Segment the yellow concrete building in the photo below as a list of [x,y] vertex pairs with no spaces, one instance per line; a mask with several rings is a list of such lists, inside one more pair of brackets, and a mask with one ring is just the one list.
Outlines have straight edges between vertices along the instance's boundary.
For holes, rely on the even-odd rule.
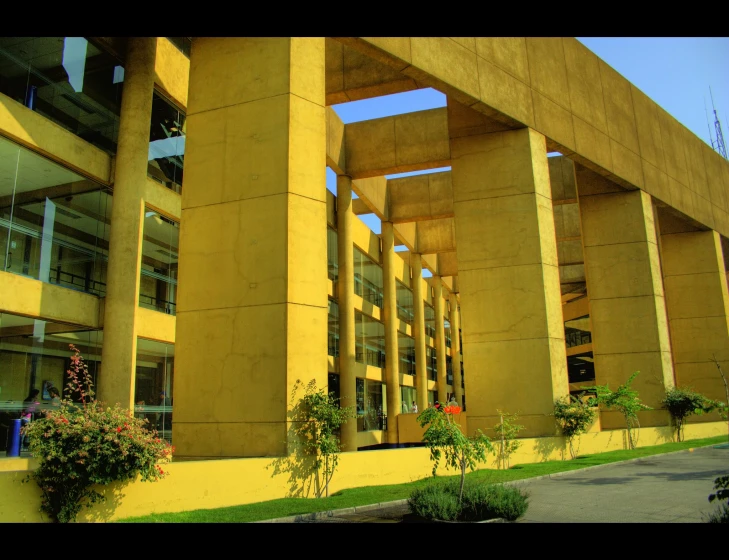
[[[294,385],[314,379],[358,411],[341,431],[347,466],[366,450],[390,451],[388,462],[419,452],[400,449],[421,439],[412,410],[453,397],[465,406],[468,432],[493,428],[500,410],[519,413],[526,439],[558,437],[552,413],[554,400],[592,384],[618,385],[639,369],[635,387],[652,410],[641,414],[641,427],[663,430],[670,420],[659,404],[667,388],[677,384],[723,400],[724,390],[713,356],[729,371],[729,332],[726,252],[729,235],[729,163],[574,38],[242,38],[0,37],[0,435],[34,388],[43,408],[52,386],[64,387],[70,342],[78,346],[89,363],[101,400],[129,407],[150,420],[175,446],[178,460],[286,457]],[[447,107],[344,125],[331,105],[429,87],[447,95]],[[595,433],[622,429],[621,417],[603,410]],[[375,235],[358,216],[374,213],[383,223]],[[391,175],[445,167],[451,170],[395,178]],[[326,188],[327,166],[336,176],[336,196]],[[719,417],[710,415],[693,419],[706,423],[705,435]]]

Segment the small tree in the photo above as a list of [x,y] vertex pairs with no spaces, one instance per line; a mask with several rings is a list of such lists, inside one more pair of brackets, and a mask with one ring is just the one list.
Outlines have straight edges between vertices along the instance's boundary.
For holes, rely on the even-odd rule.
[[722,403],[710,399],[687,388],[672,387],[671,389],[667,390],[665,398],[661,401],[671,416],[676,432],[677,442],[683,441],[683,429],[686,418],[692,415],[699,415],[707,413],[721,407]]
[[[38,461],[38,468],[24,480],[34,479],[41,490],[41,511],[47,513],[54,522],[66,523],[74,521],[83,506],[89,507],[106,498],[94,487],[117,481],[131,481],[140,476],[142,481],[155,481],[167,475],[159,464],[171,461],[174,448],[158,436],[156,431],[147,427],[147,421],[134,417],[132,411],[118,406],[107,407],[94,399],[93,384],[86,365],[78,349],[71,343],[71,366],[67,373],[70,379],[65,392],[66,396],[53,410],[46,411],[45,416],[30,423],[22,429],[29,439],[30,451]],[[76,397],[79,402],[73,402],[71,397]]]
[[432,472],[433,476],[437,476],[437,469],[444,454],[447,467],[459,470],[460,474],[459,503],[462,503],[466,470],[475,471],[479,461],[485,462],[487,453],[493,450],[492,446],[488,437],[478,430],[475,436],[469,438],[461,431],[460,426],[454,419],[454,414],[461,413],[461,406],[448,406],[428,407],[416,418],[420,425],[427,428],[423,435],[423,441],[430,450],[430,457],[434,464]]
[[[716,365],[722,380],[725,387],[726,403],[719,402],[719,408],[718,412],[724,420],[729,420],[729,384],[718,360],[715,355],[712,355],[712,359],[715,364]],[[729,430],[729,423],[728,425],[728,432]]]
[[587,403],[591,406],[601,405],[608,409],[617,411],[621,413],[625,419],[627,430],[628,442],[631,449],[635,449],[636,443],[634,428],[639,427],[638,411],[652,410],[652,408],[642,403],[638,395],[637,391],[633,390],[630,385],[640,372],[636,370],[628,379],[625,383],[621,385],[614,391],[610,390],[607,384],[603,386],[597,385],[593,387],[584,387],[587,391],[594,392],[595,396]]
[[574,445],[575,441],[580,434],[586,433],[590,426],[595,420],[597,414],[595,408],[591,406],[582,399],[571,395],[555,400],[554,407],[554,415],[559,428],[568,441],[571,458],[575,460],[577,450]]
[[317,497],[329,496],[329,485],[339,462],[339,454],[341,450],[341,444],[338,432],[341,426],[350,418],[357,417],[353,407],[340,407],[339,399],[335,398],[332,393],[327,394],[323,389],[317,389],[316,383],[313,379],[306,387],[305,394],[302,399],[306,423],[303,432],[306,437],[303,443],[305,449],[316,456],[316,463]]
[[515,424],[514,421],[518,419],[518,413],[506,414],[500,410],[496,410],[500,417],[500,422],[493,427],[499,441],[499,451],[497,455],[497,461],[500,468],[508,469],[510,466],[510,456],[522,445],[517,439],[518,433],[524,429],[524,425]]

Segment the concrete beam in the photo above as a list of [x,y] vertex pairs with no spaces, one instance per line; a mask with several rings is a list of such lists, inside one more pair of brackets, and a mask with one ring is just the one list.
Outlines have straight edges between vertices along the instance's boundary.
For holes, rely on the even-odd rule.
[[[484,134],[495,120],[508,128],[529,127],[545,135],[547,151],[558,151],[625,190],[640,189],[707,227],[729,237],[729,163],[573,37],[455,38],[437,37],[355,37],[336,40],[412,78],[421,86],[437,88],[455,102],[488,117],[482,122],[464,109],[456,106],[455,112],[465,113],[465,123],[455,129],[455,135]],[[384,162],[380,160],[361,164],[360,169]]]
[[389,221],[389,208],[387,192],[387,179],[382,176],[358,179],[358,181],[352,183],[352,189],[363,203],[358,204],[359,208],[363,204],[370,210],[366,213],[375,213],[381,221]]
[[453,217],[453,189],[450,171],[446,171],[387,180],[387,187],[389,194],[390,218],[393,223],[397,223],[449,217]]
[[325,42],[326,68],[326,105],[332,105],[414,90],[420,87],[415,80],[376,60],[331,38],[326,38]]
[[450,165],[450,151],[446,108],[439,108],[348,124],[344,127],[344,143],[347,174],[357,179],[436,168]]
[[454,252],[440,253],[437,256],[438,268],[439,274],[443,277],[458,276],[457,256],[455,250]]

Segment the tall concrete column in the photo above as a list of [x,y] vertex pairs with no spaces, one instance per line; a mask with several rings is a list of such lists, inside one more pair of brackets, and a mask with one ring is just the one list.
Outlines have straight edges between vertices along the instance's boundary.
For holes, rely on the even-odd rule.
[[398,443],[397,421],[401,411],[401,395],[399,377],[398,340],[397,328],[398,324],[396,301],[395,252],[394,231],[392,222],[383,222],[381,231],[383,245],[382,250],[383,265],[384,303],[383,313],[385,332],[386,375],[387,401],[387,443]]
[[439,403],[445,403],[447,400],[447,372],[446,349],[444,326],[445,305],[442,281],[441,276],[433,275],[435,323],[436,338],[435,336],[437,369],[437,391]]
[[[351,176],[337,175],[337,215],[338,271],[339,339],[339,352],[340,402],[343,407],[352,406],[356,407],[355,340],[354,279],[353,246],[353,238],[352,225],[353,221]],[[341,428],[341,441],[343,451],[357,451],[357,419],[352,417]]]
[[[646,405],[659,409],[667,387],[672,386],[674,377],[653,208],[650,195],[639,190],[584,196],[578,174],[578,195],[582,226],[587,292],[590,304],[596,384],[608,384],[611,390],[624,383],[635,370],[641,372],[631,386]],[[669,422],[665,411],[654,410],[638,414],[641,427],[665,425]],[[624,419],[619,412],[601,411],[602,429],[624,428]]]
[[527,128],[451,139],[452,173],[464,361],[469,368],[468,427],[471,432],[480,428],[488,433],[499,420],[498,409],[506,413],[519,413],[524,437],[552,435],[556,432],[553,414],[553,400],[568,393],[565,344],[554,223],[545,138],[539,132]]
[[133,407],[137,347],[136,316],[138,307],[144,213],[144,190],[147,174],[151,112],[155,77],[156,37],[135,37],[129,39],[125,69],[114,178],[106,291],[104,302],[104,341],[102,347],[102,372],[99,377],[97,398],[111,404],[117,403],[128,408]]
[[176,335],[174,438],[178,456],[193,458],[284,456],[296,451],[296,424],[291,412],[303,396],[301,386],[313,381],[319,389],[327,387],[327,301],[325,51],[324,38],[200,37],[192,41],[180,246],[179,289]]
[[449,320],[451,327],[451,342],[452,362],[454,391],[456,400],[461,407],[463,404],[463,393],[461,371],[461,355],[459,333],[460,323],[458,299],[457,293],[451,292],[450,297],[450,313]]
[[[666,304],[670,330],[676,382],[679,387],[690,388],[712,399],[726,400],[725,388],[718,370],[712,358],[716,357],[725,372],[729,372],[729,299],[727,292],[724,258],[720,236],[716,231],[692,231],[683,233],[661,234],[661,248]],[[715,421],[719,419],[717,414],[690,417],[690,421]]]
[[412,282],[413,284],[413,296],[414,318],[413,326],[415,350],[416,382],[416,400],[419,412],[425,410],[428,404],[426,351],[424,305],[424,294],[422,274],[422,260],[420,254],[414,253],[411,256]]

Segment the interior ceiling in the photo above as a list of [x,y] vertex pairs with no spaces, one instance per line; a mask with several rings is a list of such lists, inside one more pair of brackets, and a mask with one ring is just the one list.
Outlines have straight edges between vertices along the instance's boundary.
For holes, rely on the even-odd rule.
[[26,192],[63,184],[85,180],[79,175],[66,169],[46,158],[30,151],[0,136],[0,197],[12,195],[14,188],[16,193]]

